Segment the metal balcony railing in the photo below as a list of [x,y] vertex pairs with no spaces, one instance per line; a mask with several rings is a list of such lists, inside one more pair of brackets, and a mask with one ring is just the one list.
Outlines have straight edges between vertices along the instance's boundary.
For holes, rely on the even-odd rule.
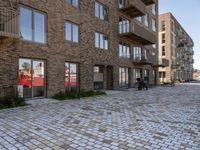
[[143,26],[139,24],[135,21],[130,21],[126,20],[128,21],[119,22],[118,25],[118,30],[119,36],[131,39],[132,40],[136,41],[143,44],[144,45],[148,45],[155,44],[157,39],[156,38],[156,33],[154,33],[151,31],[147,29]]
[[146,7],[144,3],[142,1],[138,0],[125,0],[124,3],[120,3],[119,1],[119,10],[125,14],[126,15],[132,18],[145,15],[145,11]]
[[137,57],[133,58],[133,63],[136,65],[151,65],[153,63],[148,57],[142,56],[141,57]]
[[7,5],[3,6],[5,5],[0,5],[0,36],[1,38],[4,37],[19,38],[19,12],[11,7],[12,6]]

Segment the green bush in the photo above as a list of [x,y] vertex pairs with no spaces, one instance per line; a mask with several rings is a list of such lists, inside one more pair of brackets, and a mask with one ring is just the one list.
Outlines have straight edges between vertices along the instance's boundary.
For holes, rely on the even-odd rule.
[[67,90],[66,92],[61,92],[61,91],[53,96],[54,99],[62,100],[71,99],[76,99],[84,97],[90,97],[94,96],[105,95],[106,93],[102,91],[82,91],[78,92],[75,90],[70,90],[72,91]]
[[0,109],[13,108],[15,107],[26,106],[25,100],[23,98],[15,97],[3,97],[1,98],[0,99]]

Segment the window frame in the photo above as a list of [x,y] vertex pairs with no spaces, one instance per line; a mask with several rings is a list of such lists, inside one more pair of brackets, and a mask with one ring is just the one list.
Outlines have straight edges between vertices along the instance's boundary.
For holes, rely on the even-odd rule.
[[153,32],[157,32],[157,22],[155,18],[152,18],[152,30]]
[[[73,89],[71,88],[75,86],[72,86],[71,85],[71,78],[70,80],[71,76],[71,70],[70,66],[73,64],[74,65],[76,65],[76,85],[75,89],[78,90],[79,86],[79,63],[75,62],[65,61],[64,66],[65,66],[65,70],[64,74],[65,72],[64,77],[64,85],[66,90],[70,90]],[[65,84],[67,76],[66,75],[66,69],[67,71],[66,65],[68,62],[69,72],[68,73],[69,79],[68,80],[69,84],[67,87]]]
[[155,16],[157,15],[156,10],[156,4],[152,4],[152,15]]
[[[73,22],[68,20],[66,20],[65,23],[65,40],[69,42],[75,43],[79,43],[80,41],[80,33],[79,24]],[[71,40],[67,40],[66,35],[67,35],[67,31],[66,28],[67,30],[66,25],[68,22],[71,26]],[[77,34],[78,40],[76,41],[75,42],[73,36],[74,38],[74,32],[73,27],[76,26],[78,27],[78,31]]]
[[67,0],[65,0],[65,3],[75,8],[80,8],[80,1],[78,0],[77,1],[78,6],[77,7],[73,5],[73,1],[75,0],[70,0],[70,3],[67,2]]
[[162,57],[165,57],[166,55],[166,47],[164,46],[162,46]]
[[131,31],[131,21],[128,19],[124,17],[119,16],[118,29],[119,34],[128,33]]
[[[118,47],[118,54],[119,58],[130,59],[131,57],[131,51],[130,53],[131,49],[131,48],[129,44],[123,42],[119,42]],[[120,54],[120,47],[122,47],[121,55],[122,54],[121,56]],[[129,55],[128,53],[129,50]],[[125,56],[124,54],[125,51]],[[125,46],[125,50],[124,48]]]
[[142,58],[142,48],[137,46],[136,46],[134,47],[133,48],[133,59],[135,60],[139,59],[140,61]]
[[[126,88],[130,86],[130,71],[128,67],[121,67],[120,65],[119,70],[119,87],[122,88]],[[123,75],[125,75],[125,83],[123,83]],[[124,73],[123,71],[124,69]]]
[[[101,32],[95,31],[95,39],[94,37],[95,41],[94,44],[95,42],[95,48],[105,50],[110,50],[109,49],[109,39],[108,35]],[[101,48],[101,38],[100,38],[102,34],[103,38],[103,48]],[[96,38],[96,34],[98,34],[98,47],[96,47],[96,41],[97,43]],[[105,42],[105,37],[107,40],[107,49],[106,49]]]
[[162,31],[166,31],[166,20],[162,20],[161,22],[161,26],[163,27],[161,27]]
[[[22,35],[21,36],[20,39],[24,41],[31,42],[39,44],[44,44],[45,46],[48,42],[47,33],[47,16],[46,12],[42,11],[39,10],[25,5],[21,5],[20,3],[19,10],[19,12],[21,8],[31,11],[31,35],[32,33],[31,38],[31,40],[27,39],[24,39]],[[35,13],[42,14],[44,17],[44,42],[35,41]],[[21,35],[21,14],[20,13],[19,20],[19,29]]]
[[[94,10],[95,14],[95,17],[103,21],[109,21],[108,17],[109,19],[109,10],[107,6],[100,2],[96,0],[94,2],[94,4],[95,8],[94,6],[95,12]],[[96,3],[98,7],[98,17],[96,14]],[[101,18],[101,9],[102,7],[102,11],[103,15],[102,13],[103,18]]]
[[147,27],[149,27],[149,14],[147,12],[143,18],[144,18],[144,25]]
[[166,42],[166,37],[165,33],[163,33],[161,34],[162,38],[161,41],[162,39],[162,44],[165,44]]

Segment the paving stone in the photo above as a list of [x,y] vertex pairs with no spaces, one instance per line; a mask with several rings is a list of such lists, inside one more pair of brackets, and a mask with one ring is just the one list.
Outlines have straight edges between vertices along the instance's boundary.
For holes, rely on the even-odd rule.
[[101,149],[105,150],[112,149],[120,150],[137,149],[159,149],[163,150],[168,149],[185,149],[200,150],[200,99],[199,90],[200,84],[181,84],[174,87],[158,87],[150,89],[147,91],[136,91],[136,89],[130,89],[126,91],[108,91],[106,96],[87,98],[74,101],[67,101],[57,102],[53,100],[48,102],[44,98],[40,104],[39,100],[31,103],[34,105],[24,108],[10,109],[4,110],[0,110],[0,149],[18,149],[22,150],[35,149],[47,149],[63,150],[67,149],[71,150],[84,149]]

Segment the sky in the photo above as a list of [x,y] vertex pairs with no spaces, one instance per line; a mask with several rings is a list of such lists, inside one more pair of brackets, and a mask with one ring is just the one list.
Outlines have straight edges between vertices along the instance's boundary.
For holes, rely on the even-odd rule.
[[171,12],[178,21],[186,31],[191,37],[193,39],[194,43],[194,61],[195,61],[194,65],[194,69],[199,69],[200,71],[200,0],[159,0],[159,14],[165,13],[167,12]]

